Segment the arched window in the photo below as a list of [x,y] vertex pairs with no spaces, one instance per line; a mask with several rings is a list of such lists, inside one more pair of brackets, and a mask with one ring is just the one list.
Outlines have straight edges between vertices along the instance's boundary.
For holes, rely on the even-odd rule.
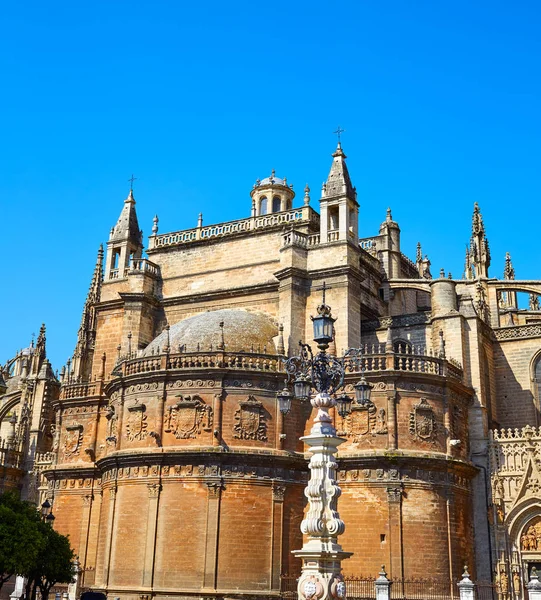
[[262,215],[266,215],[268,211],[268,202],[266,197],[262,197],[260,200],[259,214]]
[[278,212],[280,212],[281,208],[281,199],[279,196],[275,196],[273,197],[272,206],[272,211],[273,213]]

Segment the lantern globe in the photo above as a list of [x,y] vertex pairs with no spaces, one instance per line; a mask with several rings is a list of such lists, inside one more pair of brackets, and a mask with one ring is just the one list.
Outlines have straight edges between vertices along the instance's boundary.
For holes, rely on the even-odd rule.
[[321,344],[325,344],[327,345],[331,343],[333,338],[333,327],[335,319],[328,315],[323,314],[312,318],[313,324],[313,338],[316,343]]
[[300,400],[305,400],[310,397],[311,387],[311,381],[309,375],[300,373],[294,382],[294,396]]
[[344,393],[338,397],[337,396],[336,402],[337,410],[339,415],[343,418],[351,413],[352,407],[353,399]]
[[286,386],[277,394],[277,398],[280,412],[284,415],[288,414],[291,409],[292,398],[292,394]]
[[372,385],[368,383],[366,379],[363,375],[359,381],[354,385],[356,400],[358,404],[363,405],[369,402],[370,400]]

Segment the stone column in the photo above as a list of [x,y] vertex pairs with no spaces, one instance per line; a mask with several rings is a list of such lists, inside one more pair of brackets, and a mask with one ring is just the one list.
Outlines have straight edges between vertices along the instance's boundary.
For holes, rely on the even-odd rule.
[[311,400],[312,406],[319,409],[310,434],[300,439],[307,444],[312,455],[309,463],[310,479],[305,491],[309,506],[301,525],[301,532],[308,537],[302,549],[292,552],[303,561],[302,570],[297,589],[299,600],[308,600],[316,597],[320,600],[328,600],[345,597],[346,590],[341,571],[341,561],[352,554],[344,551],[338,541],[338,536],[343,533],[345,526],[338,513],[337,504],[340,489],[336,482],[337,478],[337,466],[336,455],[338,446],[346,440],[337,437],[328,410],[334,405],[334,401],[327,393],[319,393]]
[[219,391],[221,392],[215,394],[213,400],[214,429],[213,432],[213,446],[220,446],[222,442],[222,407],[224,390]]
[[143,577],[142,586],[151,588],[153,582],[156,535],[160,493],[162,485],[158,482],[147,483],[149,502],[147,514],[147,524],[145,550]]
[[86,559],[88,548],[88,540],[90,528],[91,508],[92,508],[93,494],[90,493],[83,496],[83,508],[81,520],[81,531],[79,549],[78,555],[80,563],[84,568],[86,565]]
[[459,591],[460,600],[475,600],[475,595],[474,591],[475,589],[475,584],[471,581],[467,566],[465,566],[461,581],[457,584]]
[[527,587],[529,598],[531,600],[541,600],[541,583],[535,567],[533,567],[530,576],[530,580],[526,587]]
[[398,431],[397,422],[396,399],[396,391],[394,387],[394,382],[390,382],[386,385],[393,387],[387,391],[387,418],[388,440],[388,449],[398,449],[397,429]]
[[375,582],[376,600],[390,600],[390,595],[391,581],[387,578],[387,574],[385,571],[385,567],[386,566],[382,565],[381,570],[378,577]]
[[107,525],[107,535],[105,547],[103,582],[106,587],[109,583],[109,575],[111,558],[114,535],[114,531],[115,511],[116,505],[117,487],[115,486],[109,488],[109,511]]
[[391,569],[391,575],[392,579],[400,578],[404,578],[403,567],[402,534],[402,486],[400,482],[396,482],[396,485],[387,488],[389,517],[389,522]]
[[207,482],[208,491],[207,512],[207,522],[205,547],[203,588],[209,590],[215,590],[217,582],[218,540],[220,514],[221,494],[225,487],[222,478]]
[[280,580],[282,561],[283,529],[283,507],[286,490],[286,486],[274,483],[272,489],[272,531],[271,546],[272,550],[271,561],[271,589],[276,590],[280,590]]

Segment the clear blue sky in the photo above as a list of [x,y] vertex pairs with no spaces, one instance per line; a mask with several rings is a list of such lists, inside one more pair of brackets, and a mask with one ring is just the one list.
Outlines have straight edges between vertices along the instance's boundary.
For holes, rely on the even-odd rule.
[[105,242],[129,189],[128,178],[134,172],[138,216],[146,237],[158,212],[161,233],[195,226],[198,211],[203,211],[205,224],[249,216],[251,184],[274,170],[295,184],[300,203],[305,182],[310,184],[315,207],[330,165],[337,124],[346,129],[342,142],[361,206],[360,235],[375,234],[389,204],[402,230],[403,251],[413,258],[418,239],[437,273],[442,266],[460,276],[474,200],[481,204],[493,255],[491,274],[501,276],[505,251],[511,251],[518,278],[541,278],[538,256],[541,147],[541,5],[537,2],[470,1],[216,2],[144,1],[40,2],[4,2],[0,18],[1,94],[0,194],[3,262],[0,304],[0,363],[28,343],[43,321],[47,323],[49,355],[56,369],[71,355],[99,243]]

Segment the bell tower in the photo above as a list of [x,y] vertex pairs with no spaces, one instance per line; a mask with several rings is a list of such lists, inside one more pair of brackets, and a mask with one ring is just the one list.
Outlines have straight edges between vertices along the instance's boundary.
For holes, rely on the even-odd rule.
[[107,251],[105,275],[105,281],[113,279],[124,279],[126,270],[130,267],[131,259],[141,258],[143,249],[142,236],[142,232],[139,228],[135,207],[135,200],[133,194],[133,189],[130,189],[129,195],[124,202],[124,205],[116,225],[111,230],[109,239],[107,243]]
[[350,240],[354,242],[358,241],[358,213],[359,205],[356,198],[356,189],[352,186],[346,162],[346,156],[339,141],[336,150],[333,154],[333,162],[327,180],[322,187],[322,193],[320,201],[320,237],[321,243]]

